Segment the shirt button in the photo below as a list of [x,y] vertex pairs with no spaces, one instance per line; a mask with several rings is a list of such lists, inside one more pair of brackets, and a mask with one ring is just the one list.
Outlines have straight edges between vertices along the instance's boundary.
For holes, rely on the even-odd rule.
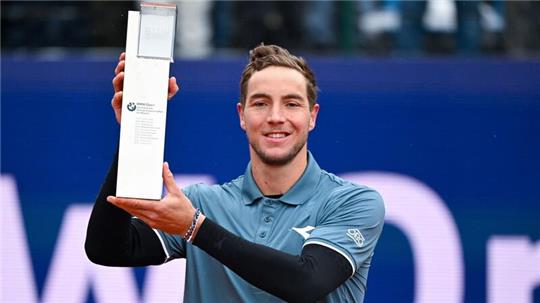
[[266,236],[266,232],[262,231],[264,232],[262,232],[259,234],[260,238],[265,238]]
[[269,223],[272,221],[272,217],[268,216],[267,215],[264,219],[264,222]]

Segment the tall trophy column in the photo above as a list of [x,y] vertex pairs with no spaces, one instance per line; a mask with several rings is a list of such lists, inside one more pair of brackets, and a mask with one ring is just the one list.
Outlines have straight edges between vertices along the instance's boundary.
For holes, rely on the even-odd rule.
[[119,156],[116,195],[120,197],[148,199],[157,200],[161,199],[163,185],[162,174],[162,167],[164,152],[167,105],[168,85],[170,64],[173,60],[176,19],[176,6],[169,4],[146,3],[142,2],[140,11],[129,11],[128,18],[122,111],[119,150]]

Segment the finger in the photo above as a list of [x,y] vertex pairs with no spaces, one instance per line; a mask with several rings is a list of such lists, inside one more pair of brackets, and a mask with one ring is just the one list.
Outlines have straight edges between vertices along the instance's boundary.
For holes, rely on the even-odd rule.
[[115,93],[111,102],[112,107],[115,109],[121,109],[122,105],[123,92],[121,91]]
[[122,61],[119,61],[115,69],[115,75],[117,75],[121,72],[124,71],[125,67],[125,60],[120,60]]
[[114,111],[115,117],[118,123],[121,123],[122,103],[123,96],[123,92],[121,91],[116,93],[115,93],[111,101],[111,105],[112,105]]
[[179,90],[179,86],[178,85],[175,77],[171,77],[169,80],[169,84],[168,99],[169,100],[176,95],[176,94]]
[[113,78],[112,82],[115,93],[123,90],[124,72],[121,72]]
[[121,198],[112,196],[108,196],[107,201],[131,213],[132,212],[153,210],[156,202],[152,202],[144,200],[137,199]]
[[176,183],[172,171],[171,171],[167,162],[163,162],[163,178],[165,186],[166,189],[168,193],[175,194],[179,194],[180,190],[180,189]]
[[119,57],[119,61],[124,60],[125,60],[126,53],[124,52],[122,52]]
[[122,209],[132,215],[138,217],[138,215],[130,208],[118,202],[117,198],[113,196],[108,196],[106,200],[110,203],[121,209]]

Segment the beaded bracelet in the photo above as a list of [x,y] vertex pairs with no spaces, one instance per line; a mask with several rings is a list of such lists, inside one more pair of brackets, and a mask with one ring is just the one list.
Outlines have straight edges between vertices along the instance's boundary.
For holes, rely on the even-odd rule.
[[186,239],[187,242],[191,243],[193,239],[192,238],[200,216],[201,214],[201,210],[197,208],[192,220],[191,225],[187,231],[183,238]]

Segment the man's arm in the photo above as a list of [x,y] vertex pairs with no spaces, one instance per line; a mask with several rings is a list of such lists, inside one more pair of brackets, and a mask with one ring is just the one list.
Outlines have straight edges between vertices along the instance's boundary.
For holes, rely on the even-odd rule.
[[[250,283],[274,295],[291,302],[313,302],[322,298],[340,285],[353,274],[353,268],[344,256],[328,248],[315,244],[307,245],[299,256],[292,255],[278,250],[248,241],[236,236],[204,216],[202,214],[195,230],[194,244],[202,249]],[[190,200],[183,193],[177,185],[167,163],[164,163],[163,170],[164,184],[168,193],[159,203],[137,199],[120,198],[112,196],[108,197],[107,201],[123,209],[142,220],[150,226],[168,233],[184,236],[189,228],[194,217],[195,210]]]
[[[323,297],[343,283],[353,273],[350,265],[344,257],[334,251],[319,245],[307,245],[300,256],[295,256],[261,245],[247,241],[229,232],[206,217],[198,229],[194,244],[237,273],[248,282],[270,293],[290,302],[313,302]],[[110,266],[141,266],[159,264],[165,262],[165,254],[157,236],[149,226],[140,220],[133,220],[130,214],[106,201],[106,197],[115,193],[117,164],[118,156],[116,155],[94,206],[88,227],[85,249],[90,260],[95,263]]]
[[165,254],[157,236],[151,228],[140,220],[134,220],[130,214],[106,201],[106,197],[110,195],[114,195],[116,191],[116,182],[118,159],[118,153],[117,153],[99,193],[94,205],[88,226],[85,244],[85,250],[88,257],[92,262],[102,265],[113,266],[139,266],[159,264],[165,262]]
[[193,244],[199,247],[253,285],[289,302],[314,302],[321,299],[342,284],[353,274],[353,270],[345,257],[330,249],[320,245],[305,245],[300,256],[296,256],[245,240],[231,233],[206,217],[199,230]]
[[[334,251],[319,245],[307,245],[300,256],[295,256],[261,245],[247,241],[229,232],[206,217],[199,228],[193,244],[204,250],[252,284],[289,302],[313,302],[335,289],[352,275],[352,270],[347,260],[342,256]],[[106,197],[115,193],[116,181],[117,159],[116,155],[94,206],[88,227],[85,249],[88,257],[94,263],[111,266],[139,266],[159,264],[165,262],[165,254],[157,236],[149,226],[140,220],[133,220],[130,214],[106,201]]]

